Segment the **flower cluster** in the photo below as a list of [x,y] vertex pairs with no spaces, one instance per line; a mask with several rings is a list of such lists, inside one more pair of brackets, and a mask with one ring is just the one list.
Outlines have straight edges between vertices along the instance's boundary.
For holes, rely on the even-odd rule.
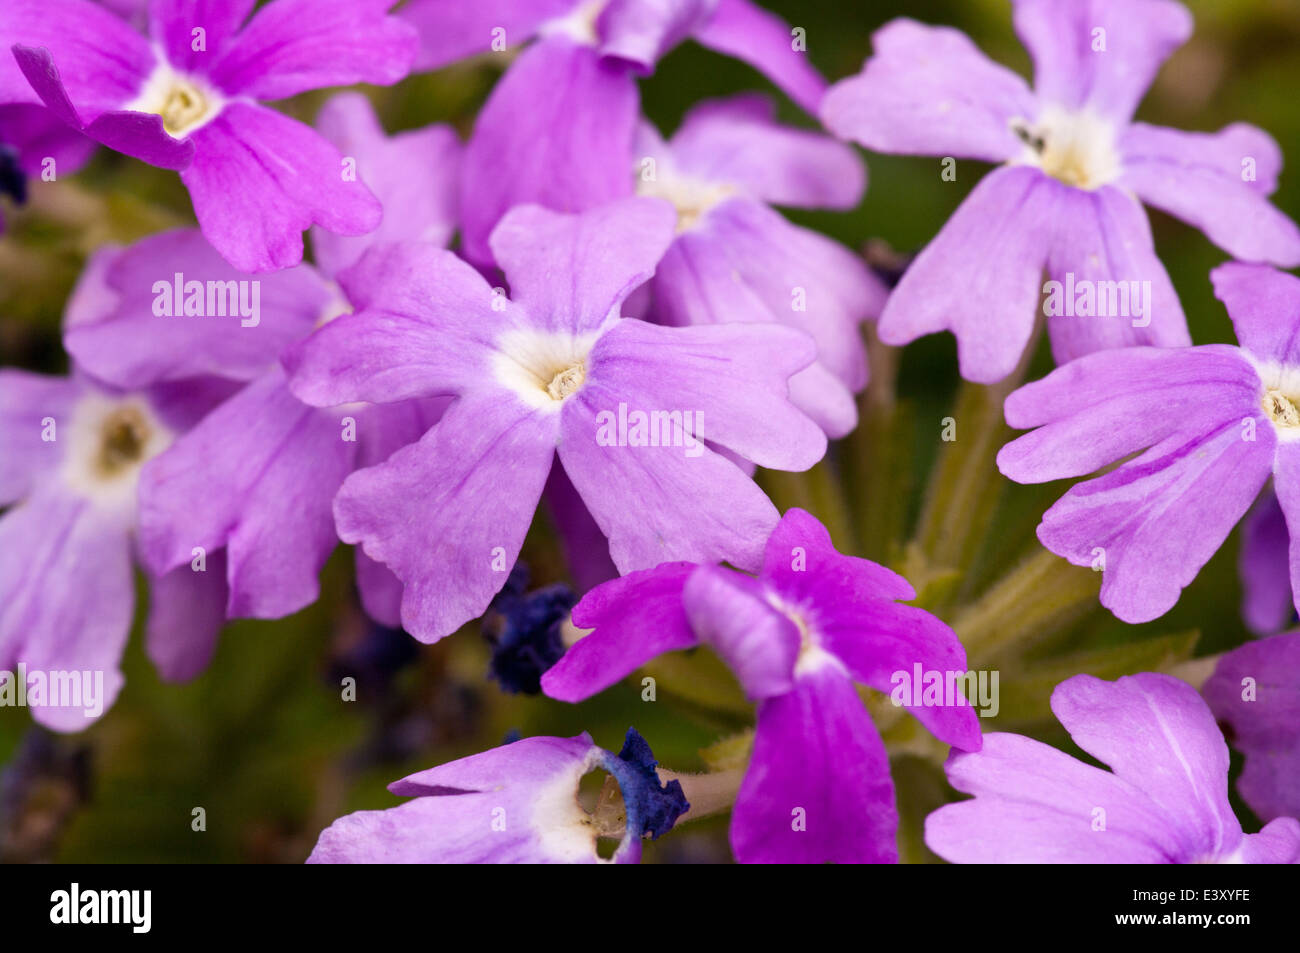
[[[119,698],[140,570],[149,593],[144,646],[162,678],[186,682],[207,670],[227,622],[290,617],[321,599],[323,569],[340,543],[351,544],[361,627],[435,644],[482,620],[496,685],[581,719],[584,701],[677,693],[734,733],[701,753],[704,771],[669,771],[634,728],[616,755],[588,735],[521,737],[392,783],[403,804],[345,814],[321,832],[309,862],[638,862],[643,846],[696,819],[730,811],[728,842],[737,862],[893,862],[928,851],[951,862],[1300,863],[1300,635],[1280,634],[1300,608],[1300,285],[1300,229],[1268,200],[1278,187],[1282,149],[1254,125],[1186,133],[1133,118],[1162,64],[1192,33],[1191,15],[1175,0],[1012,0],[1015,27],[1035,66],[1032,86],[953,29],[899,18],[879,27],[862,71],[830,86],[808,60],[805,33],[748,0],[409,0],[149,0],[5,0],[0,6],[0,192],[17,199],[83,167],[100,147],[181,175],[194,222],[91,248],[62,318],[66,377],[4,367],[0,376],[0,698],[60,733],[84,730]],[[1115,653],[1039,678],[1031,603],[1052,589],[1018,574],[971,602],[983,581],[953,525],[976,537],[999,472],[1017,485],[1076,479],[1037,526],[1045,550],[1100,576],[1099,602],[1124,624],[1164,617],[1243,519],[1244,622],[1260,636],[1194,672]],[[997,417],[974,442],[987,469],[932,486],[916,545],[866,542],[845,514],[860,488],[831,474],[854,471],[884,507],[908,508],[884,479],[907,435],[888,443],[896,347],[937,331],[953,332],[960,371]],[[868,176],[855,144],[873,151],[994,164],[899,278],[778,208],[842,212],[861,204]],[[396,83],[479,55],[508,62],[464,139],[449,123],[390,132],[364,92],[336,92],[308,126],[272,103],[314,90]],[[748,64],[790,102],[751,92],[694,104],[667,138],[641,113],[640,86],[686,40]],[[1209,273],[1238,343],[1195,345],[1143,204],[1190,223],[1233,259]],[[900,845],[902,758],[940,764],[953,791],[924,821],[924,844]],[[1265,827],[1249,834],[1228,803],[1229,752],[1216,716],[1245,760],[1240,793]],[[1042,743],[1049,709],[1098,768]],[[1038,327],[1045,326],[1055,370],[1022,385]],[[1014,684],[1008,731],[989,731],[1002,670]],[[529,542],[551,534],[564,566],[539,572]],[[1075,569],[1033,556],[1027,569],[1078,585]],[[635,720],[658,744],[661,716]],[[370,683],[399,691],[387,668]]]

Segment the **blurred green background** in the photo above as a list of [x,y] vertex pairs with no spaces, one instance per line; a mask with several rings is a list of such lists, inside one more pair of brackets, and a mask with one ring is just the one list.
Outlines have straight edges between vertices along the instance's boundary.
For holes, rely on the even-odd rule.
[[[728,673],[701,652],[661,663],[659,701],[644,703],[632,681],[580,706],[505,694],[485,677],[490,650],[475,624],[431,647],[406,639],[376,642],[355,602],[349,553],[341,549],[325,570],[320,603],[286,620],[230,624],[209,670],[186,686],[162,683],[143,655],[138,614],[125,664],[127,683],[114,709],[81,735],[58,737],[33,729],[26,710],[0,708],[0,765],[10,765],[0,792],[0,858],[9,861],[299,862],[323,826],[345,811],[398,804],[383,786],[407,773],[499,744],[509,733],[570,735],[588,729],[600,745],[616,750],[628,725],[636,725],[665,765],[690,772],[707,767],[702,749],[746,729],[751,717]],[[997,394],[959,385],[952,337],[941,334],[895,352],[874,351],[876,382],[863,405],[863,426],[811,475],[761,477],[780,507],[805,504],[830,525],[840,548],[891,563],[911,577],[927,604],[955,626],[970,650],[971,666],[1002,669],[1003,714],[988,727],[1025,731],[1068,747],[1045,708],[1052,684],[1082,669],[1106,675],[1159,667],[1184,673],[1187,657],[1218,653],[1249,638],[1240,620],[1235,534],[1166,617],[1140,627],[1121,624],[1096,604],[1094,574],[1043,555],[1032,529],[1063,486],[1012,486],[992,469],[991,452],[1007,436],[997,423]],[[0,360],[49,373],[67,369],[58,334],[63,305],[88,252],[108,241],[128,242],[167,226],[192,222],[188,198],[177,177],[102,149],[76,179],[32,186],[28,207],[4,210],[10,229],[0,240]],[[1197,33],[1169,62],[1137,114],[1142,120],[1202,132],[1245,120],[1269,130],[1290,158],[1300,147],[1300,0],[1192,0]],[[898,15],[954,26],[968,33],[991,57],[1029,76],[1029,59],[1015,37],[1006,0],[916,0],[895,2],[764,0],[765,5],[807,30],[809,56],[832,81],[856,72],[869,51],[871,31]],[[855,247],[911,253],[928,242],[985,170],[978,163],[960,162],[957,182],[941,182],[937,159],[871,156],[867,199],[849,214],[799,213],[791,217]],[[466,136],[500,66],[476,61],[370,92],[389,131],[449,121]],[[667,133],[699,99],[769,86],[749,68],[688,43],[669,55],[642,85],[645,113]],[[1156,246],[1180,294],[1196,344],[1234,340],[1226,313],[1212,295],[1207,272],[1226,257],[1196,230],[1152,211]],[[943,753],[872,699],[895,759],[904,859],[931,860],[919,843],[919,821],[949,796],[939,766]],[[649,861],[729,860],[724,816],[685,826],[645,851]],[[537,585],[564,579],[565,569],[546,518],[540,515],[523,554]],[[1274,201],[1293,218],[1300,217],[1300,172],[1287,169]],[[310,123],[327,92],[282,103],[284,110]],[[959,424],[956,444],[940,442],[941,419],[952,414]],[[358,676],[358,701],[341,700],[340,677]],[[1042,341],[1028,376],[1051,368]],[[782,118],[802,125],[812,121],[782,100]],[[190,829],[195,807],[206,811],[206,831]]]

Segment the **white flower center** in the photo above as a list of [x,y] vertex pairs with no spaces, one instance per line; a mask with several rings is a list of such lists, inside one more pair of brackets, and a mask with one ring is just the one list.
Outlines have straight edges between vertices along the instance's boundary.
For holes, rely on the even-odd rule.
[[531,329],[514,329],[503,334],[496,342],[497,351],[493,359],[493,372],[499,382],[515,392],[530,406],[545,410],[559,410],[565,400],[581,389],[586,379],[588,356],[600,332],[594,332],[579,336]]
[[214,119],[224,107],[225,100],[216,90],[200,77],[179,73],[166,63],[160,62],[146,81],[136,99],[124,106],[126,110],[156,114],[162,117],[164,130],[175,139],[183,138]]
[[539,36],[564,35],[569,37],[580,44],[594,46],[598,44],[597,22],[610,0],[583,0],[569,14],[545,22],[540,25],[537,32]]
[[1270,420],[1279,441],[1286,442],[1300,441],[1300,368],[1283,365],[1273,360],[1261,360],[1243,351],[1258,374],[1261,386],[1260,405],[1266,417]]
[[673,205],[677,213],[676,232],[680,234],[696,227],[712,208],[737,194],[739,190],[730,184],[708,181],[681,175],[664,175],[662,168],[653,179],[647,180],[638,174],[636,181],[637,196],[665,199]]
[[1039,167],[1045,173],[1067,185],[1086,190],[1095,190],[1116,180],[1121,172],[1120,156],[1116,144],[1115,128],[1111,123],[1089,112],[1072,112],[1057,106],[1044,108],[1035,124],[1019,118],[1011,122],[1012,129],[1025,145],[1025,150],[1018,163]]
[[815,627],[809,620],[804,610],[791,605],[772,593],[767,593],[767,602],[788,618],[795,626],[800,636],[800,646],[795,665],[795,675],[813,671],[828,664],[839,664],[835,658],[823,648]]
[[159,420],[147,402],[140,396],[120,398],[92,394],[85,397],[74,407],[66,435],[58,438],[69,440],[63,466],[63,480],[76,492],[104,506],[134,510],[136,487],[141,467],[171,445],[174,435]]

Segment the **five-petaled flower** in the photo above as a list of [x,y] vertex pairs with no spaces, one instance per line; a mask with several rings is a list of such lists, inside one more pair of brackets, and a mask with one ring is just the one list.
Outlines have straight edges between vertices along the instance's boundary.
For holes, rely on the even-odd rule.
[[[414,800],[387,810],[361,811],[339,818],[323,832],[307,863],[638,863],[641,857],[641,838],[662,836],[689,808],[678,779],[662,784],[650,746],[631,728],[618,755],[596,746],[586,733],[571,738],[531,737],[417,773],[388,786],[391,792]],[[622,803],[622,825],[606,823],[599,806],[593,814],[579,802],[579,783],[586,774],[602,770],[615,780]],[[613,827],[621,826],[619,845],[607,861],[597,853],[598,837],[613,836]]]
[[1238,259],[1290,267],[1300,263],[1300,228],[1268,203],[1282,164],[1281,152],[1270,136],[1250,125],[1234,124],[1214,134],[1188,133],[1133,121],[1134,110],[1165,59],[1191,35],[1191,16],[1174,0],[1014,0],[1014,26],[1035,61],[1034,91],[1015,73],[990,61],[959,31],[900,18],[874,34],[875,53],[860,75],[837,83],[822,100],[822,118],[830,130],[880,152],[974,159],[1002,164],[979,184],[905,274],[880,316],[879,333],[884,342],[898,345],[947,328],[957,337],[961,373],[968,380],[986,383],[1003,379],[1015,368],[1032,334],[1044,269],[1063,286],[1151,288],[1143,309],[1090,306],[1097,314],[1080,318],[1070,308],[1050,317],[1047,325],[1058,364],[1103,348],[1135,344],[1175,346],[1191,344],[1180,302],[1156,252],[1140,200],[1199,227],[1214,242]]
[[419,45],[412,26],[385,13],[393,0],[274,0],[249,17],[255,0],[153,0],[149,8],[149,38],[90,0],[6,0],[0,9],[0,103],[42,103],[69,127],[115,150],[180,173],[205,236],[227,261],[244,272],[272,271],[299,263],[303,252],[302,232],[314,223],[341,234],[358,235],[375,230],[383,217],[380,203],[364,183],[344,175],[343,156],[335,146],[302,123],[261,105],[259,101],[281,99],[312,89],[365,82],[390,85],[406,75]]
[[[339,279],[358,311],[338,318],[287,352],[291,388],[303,401],[318,406],[454,395],[456,400],[420,441],[347,478],[334,504],[339,535],[389,567],[403,583],[402,623],[414,636],[433,642],[481,614],[508,579],[556,456],[597,523],[620,573],[675,559],[722,560],[750,568],[761,562],[762,541],[779,519],[774,505],[734,461],[703,441],[763,466],[792,470],[811,468],[826,452],[825,433],[789,402],[787,380],[816,357],[810,336],[775,324],[719,325],[667,328],[619,315],[625,298],[648,279],[674,234],[676,214],[662,199],[629,199],[580,215],[564,215],[533,206],[515,208],[492,234],[493,251],[512,287],[509,299],[455,254],[408,242],[377,246]],[[651,441],[611,441],[612,419],[651,414]],[[680,422],[687,413],[704,423],[697,445],[683,452]]]
[[[579,640],[542,679],[543,691],[555,698],[574,702],[602,691],[660,653],[707,644],[727,662],[759,710],[751,760],[735,801],[729,839],[740,862],[895,862],[897,817],[887,752],[855,688],[855,681],[889,693],[897,672],[912,672],[916,664],[931,672],[965,672],[965,652],[952,630],[932,614],[898,602],[916,597],[907,581],[879,564],[837,553],[825,528],[809,513],[792,508],[769,536],[758,578],[716,566],[677,561],[597,586],[574,608],[573,624],[594,630]],[[975,711],[963,698],[953,703],[906,706],[939,739],[967,750],[979,750],[981,736]]]
[[1166,613],[1257,498],[1270,477],[1291,531],[1290,572],[1294,591],[1300,591],[1300,546],[1300,398],[1300,279],[1261,265],[1227,263],[1211,273],[1216,291],[1232,319],[1241,346],[1216,345],[1182,348],[1132,347],[1099,352],[1072,362],[1009,395],[1005,404],[1006,421],[1015,428],[1038,428],[1004,446],[996,458],[1001,472],[1019,483],[1037,483],[1082,476],[1124,460],[1117,468],[1073,487],[1044,514],[1037,536],[1047,548],[1077,565],[1104,569],[1100,601],[1126,622],[1145,622]]
[[1060,683],[1051,695],[1052,710],[1078,746],[1112,770],[1091,766],[1039,741],[1009,733],[987,733],[979,753],[953,752],[945,768],[952,786],[975,797],[939,808],[926,819],[925,843],[940,856],[955,863],[1300,863],[1300,820],[1279,817],[1257,834],[1245,834],[1228,801],[1228,749],[1208,707],[1192,687],[1168,675],[1143,673],[1108,682],[1083,673]]

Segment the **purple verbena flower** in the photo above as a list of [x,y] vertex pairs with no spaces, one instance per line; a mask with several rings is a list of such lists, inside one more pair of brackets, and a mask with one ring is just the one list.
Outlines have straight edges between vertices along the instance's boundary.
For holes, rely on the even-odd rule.
[[1135,623],[1151,620],[1168,611],[1258,496],[1270,476],[1291,530],[1289,563],[1293,591],[1300,571],[1300,551],[1296,543],[1300,512],[1300,349],[1295,338],[1300,307],[1300,279],[1261,265],[1227,263],[1211,272],[1216,291],[1233,320],[1240,346],[1216,345],[1179,348],[1132,347],[1096,353],[1079,359],[1012,393],[1004,403],[1007,423],[1020,429],[1039,428],[1005,445],[997,456],[1000,472],[1019,483],[1037,483],[1082,476],[1124,460],[1117,468],[1075,486],[1045,513],[1036,533],[1044,546],[1073,563],[1104,571],[1100,601],[1122,620]]
[[423,45],[415,67],[429,70],[478,53],[513,51],[536,38],[509,67],[481,111],[467,147],[467,172],[463,181],[464,255],[478,265],[493,263],[488,238],[499,219],[514,205],[534,203],[565,212],[583,211],[630,194],[626,158],[640,113],[636,77],[649,74],[663,55],[688,37],[725,54],[750,62],[810,112],[814,112],[826,86],[783,20],[745,0],[496,0],[468,3],[458,0],[413,0],[398,13],[417,26]]
[[[932,614],[897,602],[916,597],[907,581],[879,564],[837,553],[825,528],[810,514],[794,508],[787,512],[768,540],[758,578],[715,566],[678,561],[625,576],[594,589],[574,609],[573,624],[593,631],[577,641],[541,681],[544,692],[560,700],[577,701],[601,691],[663,652],[707,644],[729,664],[749,697],[759,704],[753,753],[734,805],[729,839],[740,862],[896,862],[897,815],[886,749],[858,694],[855,681],[892,694],[899,684],[897,672],[966,672],[965,652],[952,630]],[[914,706],[905,693],[899,699],[938,739],[972,751],[980,747],[979,719],[964,697],[950,705],[934,698]]]
[[363,182],[345,177],[340,150],[305,125],[259,104],[317,88],[363,82],[390,84],[406,76],[419,44],[411,25],[385,14],[393,0],[274,0],[249,17],[255,0],[152,0],[148,39],[109,11],[86,0],[7,0],[0,9],[0,103],[43,103],[66,125],[111,148],[160,167],[180,171],[205,236],[227,261],[244,272],[270,271],[296,264],[302,259],[302,232],[313,223],[347,236],[368,233],[381,223],[381,205]]
[[[295,342],[354,306],[337,285],[366,244],[378,239],[447,240],[454,226],[454,186],[460,147],[450,128],[435,126],[384,138],[368,102],[358,94],[341,94],[323,107],[320,129],[357,161],[358,181],[371,182],[387,210],[380,230],[360,240],[313,233],[320,267],[302,265],[250,280],[227,264],[196,229],[157,234],[124,250],[104,250],[99,257],[106,287],[102,296],[80,307],[65,329],[66,349],[97,377],[114,383],[171,381],[208,374],[247,385],[144,469],[139,532],[144,559],[159,573],[189,562],[194,547],[227,551],[229,617],[279,618],[311,604],[319,594],[318,573],[338,542],[330,505],[340,484],[354,468],[380,463],[396,449],[417,439],[440,414],[444,401],[409,401],[387,407],[357,405],[320,408],[304,405],[288,389],[278,358]],[[375,620],[396,627],[402,588],[392,574],[357,551],[357,577],[363,605]],[[368,280],[385,281],[386,276],[370,274],[344,284],[355,294],[370,294]]]
[[[1041,289],[1059,294],[1045,304],[1054,356],[1059,363],[1105,348],[1134,344],[1173,346],[1190,344],[1183,311],[1155,248],[1141,200],[1199,227],[1209,239],[1238,259],[1290,267],[1300,263],[1300,229],[1269,203],[1283,161],[1277,143],[1256,127],[1236,123],[1216,133],[1188,133],[1132,121],[1135,109],[1165,59],[1190,36],[1193,21],[1183,6],[1170,0],[1014,0],[1014,25],[1036,65],[1033,91],[1017,74],[988,60],[960,31],[899,18],[873,35],[875,52],[861,74],[833,86],[822,102],[822,117],[830,130],[880,152],[972,159],[1002,164],[982,180],[903,277],[880,318],[879,333],[884,342],[898,345],[944,329],[955,333],[962,376],[977,382],[997,381],[1012,372],[1031,337]],[[1109,306],[1109,294],[1133,290],[1140,304]],[[1058,286],[1042,287],[1043,269]]]
[[[140,470],[231,391],[223,382],[191,380],[126,391],[106,387],[79,373],[65,379],[5,368],[0,371],[0,505],[10,505],[0,518],[0,669],[7,677],[23,665],[16,682],[40,672],[48,694],[26,699],[37,722],[59,731],[82,730],[112,705],[123,683],[120,662],[131,626],[135,596],[133,566],[137,560],[137,489]],[[184,680],[206,664],[221,623],[225,589],[219,558],[210,561],[203,572],[192,571],[188,560],[173,572],[151,575],[151,609],[146,636],[148,652],[164,677]],[[79,702],[56,694],[54,673],[78,673]]]
[[929,848],[953,863],[1300,863],[1300,820],[1278,818],[1258,833],[1245,835],[1228,802],[1228,749],[1209,709],[1193,688],[1170,675],[1143,673],[1108,682],[1083,673],[1058,684],[1051,697],[1052,710],[1080,749],[1110,767],[1109,771],[1085,763],[1034,739],[1007,733],[987,733],[979,753],[953,752],[945,768],[951,785],[974,798],[941,807],[927,818],[924,837]]
[[1300,816],[1300,633],[1293,632],[1246,643],[1222,657],[1201,692],[1216,718],[1228,725],[1231,746],[1245,755],[1245,764],[1236,787],[1248,806],[1264,821]]
[[668,202],[630,198],[577,216],[525,205],[509,212],[492,235],[493,251],[512,287],[509,299],[455,254],[412,243],[378,246],[339,279],[358,310],[324,327],[285,356],[294,394],[317,407],[352,401],[390,402],[447,394],[457,398],[437,426],[381,464],[348,477],[334,504],[338,534],[390,568],[405,586],[401,615],[404,627],[421,640],[435,641],[482,614],[515,562],[557,454],[563,469],[608,541],[609,553],[621,573],[683,558],[755,566],[779,513],[755,483],[713,444],[763,466],[791,470],[808,469],[826,452],[826,435],[787,399],[787,380],[814,360],[816,346],[806,334],[772,324],[668,328],[619,316],[627,294],[647,280],[673,237],[676,216]]
[[[640,861],[642,836],[662,836],[689,807],[677,779],[662,785],[649,747],[632,728],[618,756],[595,745],[586,733],[572,738],[530,737],[418,773],[388,786],[392,794],[414,798],[401,806],[385,810],[355,812],[337,820],[323,832],[307,863],[636,863]],[[596,770],[605,770],[617,781],[626,813],[625,831],[610,861],[603,861],[596,852],[598,829],[578,799],[580,779]]]
[[809,332],[818,343],[818,361],[791,379],[791,399],[834,438],[849,433],[858,420],[853,395],[867,383],[867,364],[859,322],[880,314],[887,292],[860,257],[816,232],[793,225],[767,204],[848,209],[858,205],[865,187],[865,167],[851,148],[819,134],[776,124],[773,103],[764,96],[746,95],[701,104],[689,112],[671,141],[665,142],[653,127],[643,123],[635,147],[637,193],[670,200],[677,211],[677,235],[649,284],[655,320],[671,325],[773,321]]

